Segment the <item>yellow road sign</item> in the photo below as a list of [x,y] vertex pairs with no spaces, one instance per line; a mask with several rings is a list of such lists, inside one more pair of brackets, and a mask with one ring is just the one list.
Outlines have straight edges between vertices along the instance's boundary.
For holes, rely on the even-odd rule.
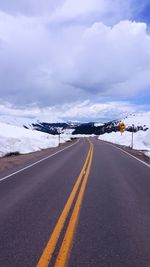
[[120,124],[119,122],[119,128],[120,132],[124,132],[126,126],[125,125],[122,121]]

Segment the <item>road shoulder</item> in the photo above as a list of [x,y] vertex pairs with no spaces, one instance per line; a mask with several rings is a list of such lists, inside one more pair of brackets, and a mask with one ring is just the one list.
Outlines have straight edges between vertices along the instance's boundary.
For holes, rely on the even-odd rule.
[[144,152],[140,150],[130,149],[132,148],[123,145],[119,145],[114,143],[100,140],[97,141],[99,141],[106,142],[104,143],[110,144],[126,152],[132,156],[138,159],[139,160],[140,160],[149,165],[150,165],[150,158],[144,154]]
[[8,173],[16,171],[19,168],[24,168],[24,167],[33,163],[41,159],[51,155],[57,152],[74,144],[78,140],[72,140],[74,141],[67,142],[63,144],[62,144],[58,147],[56,147],[45,149],[38,151],[26,154],[22,154],[15,156],[5,157],[1,157],[0,160],[0,176],[3,176],[8,174]]

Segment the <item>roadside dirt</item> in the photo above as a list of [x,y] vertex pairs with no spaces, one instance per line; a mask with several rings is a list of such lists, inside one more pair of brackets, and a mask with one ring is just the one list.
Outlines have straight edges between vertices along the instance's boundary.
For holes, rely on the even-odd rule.
[[145,162],[148,164],[150,164],[150,158],[144,154],[144,151],[143,151],[132,149],[129,147],[118,145],[114,145],[122,149],[132,155]]
[[109,144],[113,144],[112,145],[122,149],[123,150],[127,152],[135,157],[136,157],[141,160],[150,165],[150,158],[143,153],[147,151],[144,151],[139,150],[131,149],[131,147],[123,146],[124,145],[119,145],[109,142],[105,141],[101,141]]
[[[73,140],[73,141],[65,143],[66,144],[61,144],[60,147],[50,148],[39,151],[26,154],[22,154],[15,156],[5,157],[1,157],[0,160],[0,174],[3,175],[7,175],[9,172],[17,170],[18,168],[22,168],[30,164],[56,152],[76,142],[76,140]],[[122,149],[134,156],[147,163],[148,164],[150,164],[150,158],[145,155],[143,151],[135,150],[128,147],[114,144],[113,145]]]
[[21,168],[27,166],[28,164],[32,164],[32,163],[41,159],[58,151],[76,142],[76,140],[73,140],[73,141],[62,144],[58,147],[50,148],[39,151],[34,152],[26,154],[22,154],[15,156],[4,157],[0,157],[0,174],[7,174],[8,171],[14,171],[19,167]]

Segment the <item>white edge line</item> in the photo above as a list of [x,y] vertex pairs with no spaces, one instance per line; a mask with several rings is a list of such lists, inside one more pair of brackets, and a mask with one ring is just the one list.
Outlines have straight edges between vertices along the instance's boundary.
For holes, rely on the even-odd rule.
[[[132,155],[126,151],[121,148],[118,147],[110,143],[105,142],[105,143],[114,147],[119,150],[120,150],[126,154],[130,156],[138,161],[142,163],[146,166],[150,168],[150,165],[136,157]],[[100,141],[102,141],[101,139]]]
[[46,160],[49,158],[50,158],[63,151],[73,146],[78,143],[80,139],[73,144],[67,147],[52,154],[33,163],[15,172],[1,178],[0,177],[0,182],[9,178],[10,177],[23,171],[30,168],[31,167],[37,165],[37,164]]

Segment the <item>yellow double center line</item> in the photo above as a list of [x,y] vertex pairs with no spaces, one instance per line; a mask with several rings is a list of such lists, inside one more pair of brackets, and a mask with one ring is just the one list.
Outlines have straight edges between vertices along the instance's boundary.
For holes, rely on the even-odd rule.
[[[52,258],[55,249],[62,230],[64,226],[66,220],[73,203],[77,194],[77,197],[74,208],[72,212],[70,220],[59,251],[56,260],[54,267],[62,267],[67,266],[68,261],[72,246],[73,236],[74,238],[75,231],[77,224],[80,210],[84,194],[84,193],[88,178],[92,162],[93,154],[93,145],[90,141],[90,148],[83,167],[70,195],[66,204],[51,235],[47,244],[37,264],[37,267],[47,267],[49,264]],[[80,191],[79,189],[80,186]]]

